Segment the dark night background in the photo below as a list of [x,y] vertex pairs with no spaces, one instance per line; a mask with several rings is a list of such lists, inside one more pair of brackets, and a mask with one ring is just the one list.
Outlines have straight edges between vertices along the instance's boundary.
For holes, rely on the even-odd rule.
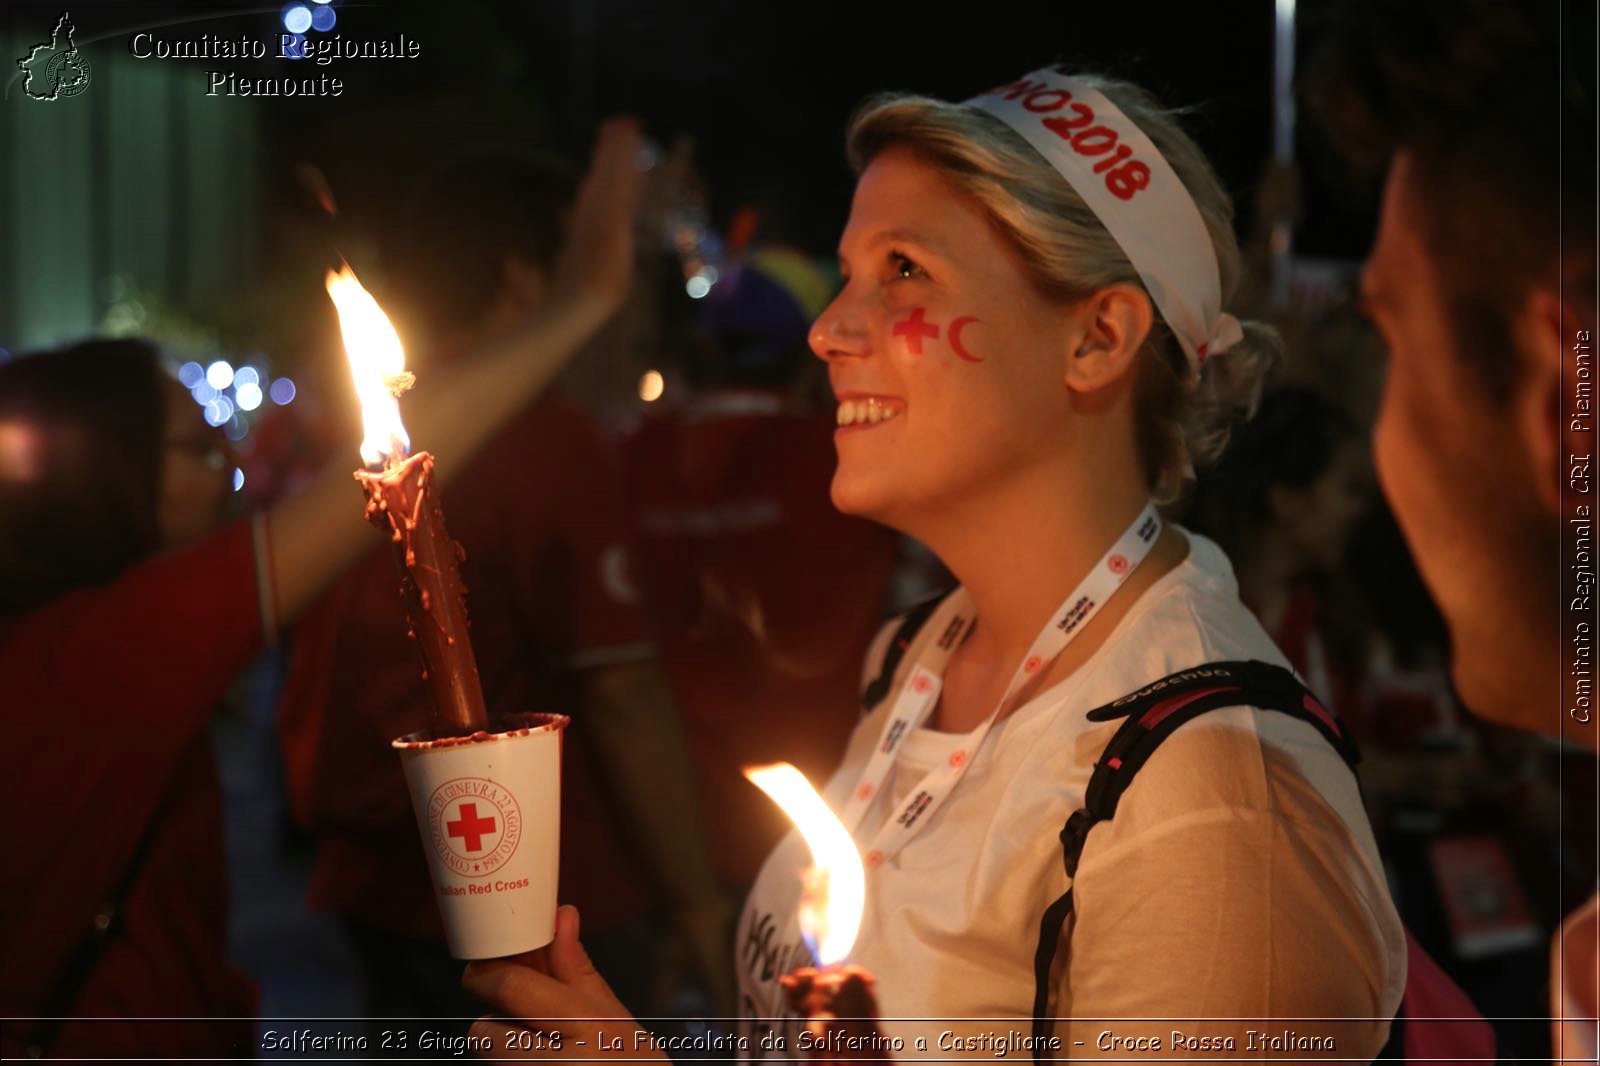
[[[0,202],[16,213],[20,246],[41,225],[40,201],[56,195],[102,225],[90,227],[75,258],[99,278],[125,273],[190,308],[218,295],[219,270],[236,282],[273,284],[287,254],[281,232],[299,204],[288,170],[301,159],[318,163],[333,182],[350,232],[371,231],[428,162],[461,149],[509,145],[551,147],[581,157],[596,119],[620,111],[639,115],[659,142],[691,133],[719,221],[744,202],[763,207],[764,233],[827,255],[847,209],[851,181],[842,154],[842,131],[852,108],[873,91],[899,88],[959,99],[1057,59],[1131,78],[1173,105],[1193,110],[1188,123],[1238,201],[1241,230],[1248,226],[1270,141],[1273,3],[1263,0],[1225,3],[1009,4],[1000,18],[978,11],[843,6],[779,7],[726,2],[486,3],[403,2],[342,5],[333,33],[369,40],[404,33],[422,46],[418,60],[338,60],[326,67],[277,61],[130,60],[126,32],[145,25],[168,37],[271,35],[280,28],[275,12],[206,4],[72,6],[80,41],[103,38],[87,48],[101,89],[80,99],[94,186],[79,190],[21,166],[0,169]],[[1298,250],[1317,256],[1359,257],[1369,240],[1373,201],[1350,190],[1332,166],[1306,166]],[[124,135],[194,156],[241,132],[209,126],[247,121],[254,164],[237,210],[203,160],[157,186],[121,171],[115,139]],[[340,98],[207,98],[204,71],[219,68],[262,76],[331,74],[347,85]],[[178,239],[161,263],[130,271],[103,223],[132,210],[163,208]],[[0,21],[13,52],[29,43],[60,14],[57,5],[11,4]],[[0,345],[29,345],[53,340],[65,325],[36,326],[0,305]],[[208,261],[220,243],[193,229],[205,215],[234,221],[229,262]],[[0,126],[0,157],[35,153],[26,124]],[[220,316],[248,334],[252,321],[270,332],[283,309],[264,306]],[[65,317],[103,316],[116,297],[99,284]],[[1302,53],[1328,0],[1299,5]],[[13,254],[0,263],[0,280],[11,293],[29,281]],[[1298,154],[1315,165],[1323,163],[1303,121]],[[165,126],[146,134],[125,132],[134,124]],[[136,103],[135,84],[150,96],[149,107]]]

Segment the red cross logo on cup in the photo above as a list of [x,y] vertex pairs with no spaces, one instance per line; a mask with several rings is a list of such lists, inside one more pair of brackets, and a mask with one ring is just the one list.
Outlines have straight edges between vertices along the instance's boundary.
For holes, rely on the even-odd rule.
[[857,793],[858,797],[863,800],[868,799],[872,794],[874,790],[872,782],[863,782],[860,786]]
[[922,695],[931,689],[932,684],[927,676],[919,673],[912,681],[912,690]]
[[448,836],[462,838],[465,850],[469,853],[481,851],[485,847],[483,842],[485,835],[496,833],[496,820],[492,817],[478,817],[476,804],[462,803],[459,808],[459,820],[446,822]]
[[967,753],[963,750],[958,749],[949,756],[949,765],[953,768],[960,768],[967,761]]
[[521,814],[515,797],[499,783],[483,778],[457,778],[440,785],[429,798],[428,811],[432,842],[437,857],[447,870],[462,877],[483,877],[500,868],[514,853],[520,840]]
[[1112,573],[1118,576],[1123,576],[1129,571],[1129,562],[1125,556],[1119,553],[1111,555],[1107,562],[1108,567]]
[[1041,666],[1044,660],[1039,656],[1035,655],[1030,657],[1024,664],[1024,671],[1030,674],[1036,672]]
[[865,863],[868,868],[877,868],[883,861],[883,855],[881,851],[874,850],[865,855]]

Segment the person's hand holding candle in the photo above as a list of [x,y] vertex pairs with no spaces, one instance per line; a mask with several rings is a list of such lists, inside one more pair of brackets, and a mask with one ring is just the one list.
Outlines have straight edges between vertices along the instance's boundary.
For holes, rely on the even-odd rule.
[[514,959],[473,963],[466,968],[462,983],[467,990],[497,1009],[499,1013],[479,1018],[469,1033],[475,1040],[488,1040],[489,1051],[480,1052],[481,1057],[517,1059],[669,1059],[645,1043],[636,1046],[635,1033],[644,1032],[595,968],[578,939],[579,916],[575,907],[563,906],[558,913],[555,939],[549,946]]
[[[748,768],[744,774],[789,814],[811,849],[815,866],[807,873],[805,894],[797,920],[821,966],[800,968],[783,980],[792,1010],[803,1017],[811,1038],[806,1047],[811,1058],[829,1062],[847,1062],[856,1056],[881,1060],[872,974],[844,961],[855,941],[865,903],[865,872],[854,840],[801,773],[790,764]],[[643,1032],[592,965],[578,940],[578,914],[573,907],[560,908],[554,940],[548,947],[513,959],[471,964],[464,973],[464,987],[502,1012],[479,1019],[471,1035],[491,1040],[488,1058],[667,1058],[648,1040],[634,1036]]]

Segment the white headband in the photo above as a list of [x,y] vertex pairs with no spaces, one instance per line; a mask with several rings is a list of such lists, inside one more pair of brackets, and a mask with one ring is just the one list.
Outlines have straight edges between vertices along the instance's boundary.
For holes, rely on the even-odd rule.
[[1210,236],[1191,195],[1149,138],[1106,97],[1089,86],[1046,68],[966,101],[1003,120],[1025,138],[1068,181],[1105,226],[1139,274],[1154,303],[1180,343],[1195,379],[1207,357],[1219,354],[1243,338],[1239,320],[1222,311],[1218,265]]

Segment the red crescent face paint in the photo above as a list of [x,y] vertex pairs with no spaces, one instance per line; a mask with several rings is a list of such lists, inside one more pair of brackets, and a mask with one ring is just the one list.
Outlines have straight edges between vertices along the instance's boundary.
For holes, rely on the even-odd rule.
[[981,321],[974,316],[958,316],[950,325],[947,332],[947,339],[950,346],[957,356],[961,359],[968,362],[983,362],[984,358],[973,354],[963,345],[961,337],[961,330],[972,323]]

